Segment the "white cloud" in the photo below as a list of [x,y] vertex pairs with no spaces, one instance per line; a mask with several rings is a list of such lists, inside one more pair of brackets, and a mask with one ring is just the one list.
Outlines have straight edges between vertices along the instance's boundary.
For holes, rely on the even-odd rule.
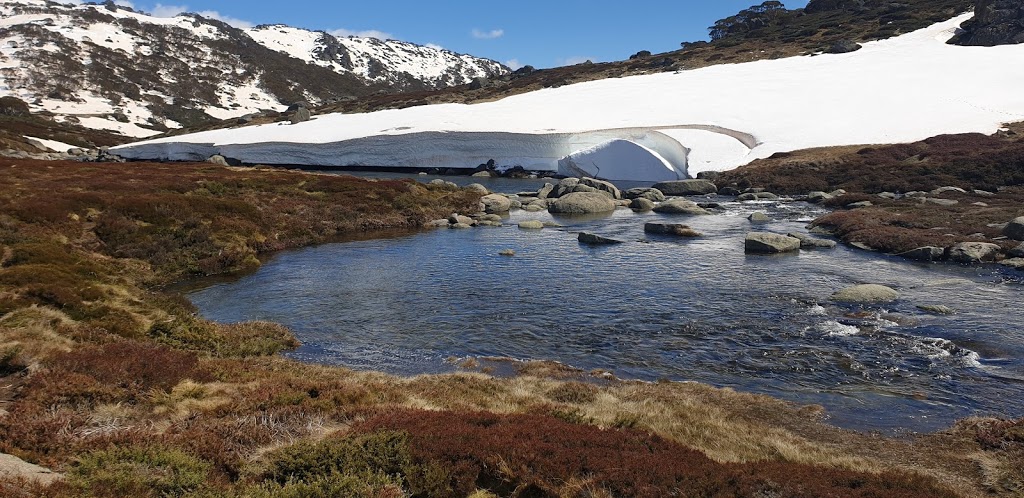
[[517,70],[525,66],[517,59],[510,59],[512,60],[505,61],[504,64],[513,70]]
[[182,6],[174,5],[165,5],[158,3],[151,10],[150,14],[156,17],[167,18],[171,18],[188,11],[188,7],[183,5]]
[[351,30],[342,28],[331,31],[328,33],[336,37],[347,37],[352,36],[366,38],[375,38],[379,40],[383,40],[394,39],[393,35],[390,33],[377,30]]
[[488,31],[483,31],[479,29],[475,28],[471,32],[472,38],[481,39],[496,39],[501,37],[505,34],[503,29],[495,29]]

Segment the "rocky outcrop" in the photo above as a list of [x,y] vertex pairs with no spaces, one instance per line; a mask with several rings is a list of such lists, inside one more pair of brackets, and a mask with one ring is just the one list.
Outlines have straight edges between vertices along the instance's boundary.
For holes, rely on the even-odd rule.
[[614,199],[622,199],[623,196],[620,190],[613,184],[606,181],[589,178],[579,178],[579,184],[596,189],[598,191],[607,193]]
[[666,198],[664,193],[657,189],[653,188],[633,188],[623,192],[623,197],[631,200],[641,198],[656,202],[663,202]]
[[764,232],[752,232],[747,235],[745,242],[745,252],[749,254],[774,254],[799,251],[801,245],[801,241],[795,238],[779,234]]
[[1024,1],[1018,0],[976,0],[975,5],[975,17],[962,25],[963,32],[953,38],[950,43],[968,46],[994,46],[1024,43]]
[[847,303],[867,304],[870,303],[885,303],[898,300],[900,296],[897,291],[886,286],[874,284],[865,284],[851,287],[838,291],[831,296],[832,301]]

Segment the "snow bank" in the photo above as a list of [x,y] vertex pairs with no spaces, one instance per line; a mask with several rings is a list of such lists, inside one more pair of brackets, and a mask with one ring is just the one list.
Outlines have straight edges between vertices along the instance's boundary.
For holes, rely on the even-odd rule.
[[55,152],[66,152],[71,149],[76,148],[76,146],[61,142],[52,140],[29,136],[27,135],[23,137],[33,142],[34,141]]
[[[165,138],[116,148],[117,154],[138,159],[203,159],[216,152],[248,162],[278,164],[471,167],[492,158],[500,165],[558,171],[558,161],[577,151],[616,139],[632,141],[663,157],[676,170],[692,174],[704,170],[726,170],[778,152],[823,146],[910,142],[945,133],[994,132],[1005,122],[1024,120],[1024,93],[1018,89],[1024,78],[1024,45],[992,47],[963,47],[944,44],[969,14],[914,33],[867,44],[860,50],[849,54],[800,57],[710,67],[688,71],[594,81],[528,93],[493,102],[472,105],[446,104],[350,115],[326,115],[299,125],[275,124]],[[635,172],[631,180],[650,180]]]
[[615,139],[572,153],[558,162],[558,173],[567,176],[590,177],[603,178],[609,180],[628,180],[639,178],[651,181],[668,181],[686,178],[686,172],[677,169],[657,152],[631,141]]

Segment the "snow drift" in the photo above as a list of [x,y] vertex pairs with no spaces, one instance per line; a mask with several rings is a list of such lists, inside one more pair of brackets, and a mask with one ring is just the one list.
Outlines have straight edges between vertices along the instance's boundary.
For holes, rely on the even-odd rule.
[[666,172],[693,175],[702,170],[727,170],[774,153],[821,146],[910,142],[945,133],[996,132],[1002,123],[1024,119],[1024,93],[1018,90],[1024,78],[1024,46],[966,47],[945,44],[970,13],[916,32],[864,45],[861,50],[849,54],[811,56],[709,67],[695,70],[588,82],[524,94],[493,102],[472,105],[446,104],[350,115],[325,115],[297,125],[275,124],[164,138],[115,148],[116,153],[135,159],[197,160],[218,153],[249,163],[309,165],[435,167],[468,168],[493,158],[500,166],[559,171],[559,161],[586,154],[607,161],[614,155],[609,148],[585,151],[609,141],[628,140],[665,160],[660,168],[639,167],[631,161],[603,164],[595,176],[620,180],[661,180]]

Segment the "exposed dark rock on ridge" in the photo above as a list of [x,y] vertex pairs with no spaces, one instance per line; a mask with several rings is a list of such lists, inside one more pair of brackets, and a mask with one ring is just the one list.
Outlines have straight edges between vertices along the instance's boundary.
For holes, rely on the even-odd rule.
[[1024,0],[977,0],[975,7],[975,17],[962,26],[963,32],[952,40],[951,43],[968,46],[993,46],[1024,43]]

